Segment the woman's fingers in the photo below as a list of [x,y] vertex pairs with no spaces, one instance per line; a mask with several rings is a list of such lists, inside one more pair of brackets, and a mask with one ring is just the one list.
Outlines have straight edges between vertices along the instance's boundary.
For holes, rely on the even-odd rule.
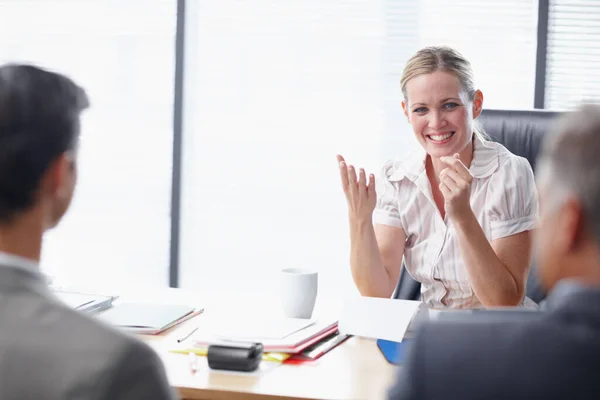
[[353,204],[358,205],[364,203],[359,198],[365,199],[375,195],[375,178],[373,174],[369,174],[368,179],[365,170],[362,168],[357,172],[354,166],[347,164],[341,155],[337,155],[337,160],[339,164],[340,175],[344,192],[346,195],[348,201]]
[[358,191],[357,184],[357,178],[356,174],[355,169],[351,164],[348,168],[348,174],[347,172],[348,180],[349,184],[348,182],[349,193],[353,195],[356,195]]
[[369,177],[367,191],[369,195],[375,194],[375,178],[373,174],[370,174]]
[[440,182],[439,187],[444,197],[444,199],[448,199],[452,196],[452,192],[445,182]]
[[465,178],[453,169],[451,168],[445,168],[440,175],[440,181],[445,178],[446,179],[450,180],[456,187],[464,189],[468,186],[468,182],[464,179]]
[[450,193],[458,193],[461,189],[459,185],[455,180],[450,177],[448,173],[446,173],[441,175],[440,184],[444,184],[445,188],[447,188],[448,189]]
[[460,160],[457,153],[455,155],[451,157],[450,156],[442,157],[441,156],[440,160],[453,169],[469,183],[471,183],[472,179],[472,175],[469,170]]
[[342,161],[339,162],[340,177],[341,179],[343,189],[346,194],[348,193],[349,185],[349,180],[348,176],[349,176],[348,172],[348,168],[345,162],[342,157]]
[[366,174],[363,168],[360,168],[359,172],[358,189],[358,193],[361,195],[365,195],[367,191],[367,187]]

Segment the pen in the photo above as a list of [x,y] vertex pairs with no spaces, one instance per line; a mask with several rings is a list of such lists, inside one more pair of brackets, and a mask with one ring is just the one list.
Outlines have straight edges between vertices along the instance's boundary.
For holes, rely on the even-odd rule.
[[188,338],[194,333],[198,330],[199,327],[195,327],[195,328],[185,335],[184,337],[177,339],[177,343],[181,343],[182,342]]

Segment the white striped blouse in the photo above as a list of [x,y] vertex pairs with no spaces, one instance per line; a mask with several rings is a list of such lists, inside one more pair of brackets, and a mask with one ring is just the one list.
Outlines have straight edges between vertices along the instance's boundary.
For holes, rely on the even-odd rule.
[[[378,196],[377,205],[373,215],[374,224],[392,225],[403,229],[407,238],[405,246],[404,259],[407,270],[413,278],[421,283],[421,300],[430,308],[479,308],[483,307],[471,288],[459,247],[458,240],[450,219],[443,219],[434,201],[425,168],[426,152],[421,148],[404,161],[386,163],[376,185]],[[470,168],[473,179],[471,187],[471,206],[489,242],[535,228],[538,213],[538,200],[533,172],[527,160],[511,153],[500,144],[476,139],[473,158]]]

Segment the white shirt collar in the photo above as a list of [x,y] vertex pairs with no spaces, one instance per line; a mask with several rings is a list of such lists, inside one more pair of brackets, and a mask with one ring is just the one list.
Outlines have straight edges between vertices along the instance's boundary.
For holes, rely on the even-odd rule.
[[[474,144],[474,153],[470,168],[469,168],[474,178],[483,178],[492,174],[498,167],[499,163],[498,159],[499,151],[497,144],[489,141],[482,141],[475,137]],[[423,148],[419,146],[418,150],[404,162],[400,163],[399,167],[388,179],[394,181],[400,180],[405,176],[414,181],[418,178],[425,169],[425,163],[427,154]]]
[[26,269],[31,269],[39,271],[39,262],[31,259],[4,252],[0,251],[0,266],[18,267]]

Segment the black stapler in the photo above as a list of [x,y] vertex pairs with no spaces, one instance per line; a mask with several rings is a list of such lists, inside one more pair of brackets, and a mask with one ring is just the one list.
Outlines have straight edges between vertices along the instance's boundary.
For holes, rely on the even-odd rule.
[[232,343],[224,343],[209,345],[207,353],[207,358],[208,364],[211,369],[215,369],[248,372],[255,371],[258,367],[262,358],[263,352],[263,347],[261,343],[230,342]]

